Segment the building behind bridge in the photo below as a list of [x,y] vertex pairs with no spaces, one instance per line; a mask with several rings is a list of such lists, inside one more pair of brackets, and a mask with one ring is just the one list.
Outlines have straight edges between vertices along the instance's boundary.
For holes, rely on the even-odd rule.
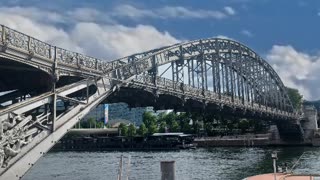
[[[134,124],[137,126],[141,125],[143,118],[143,113],[146,112],[154,112],[154,111],[153,107],[141,107],[131,108],[125,103],[116,103],[112,104],[109,104],[108,113],[109,117],[108,118],[108,123],[112,125],[117,123],[120,122],[129,122]],[[98,121],[104,121],[105,117],[105,111],[104,104],[100,104],[83,118],[82,120],[86,121],[91,118],[95,119]],[[161,112],[168,112],[166,111],[159,111]],[[160,112],[158,111],[157,111],[158,114]]]

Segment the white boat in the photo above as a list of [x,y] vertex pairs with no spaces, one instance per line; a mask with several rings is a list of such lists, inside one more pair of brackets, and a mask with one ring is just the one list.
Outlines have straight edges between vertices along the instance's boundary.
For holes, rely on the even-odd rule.
[[303,175],[305,174],[300,174],[282,173],[270,173],[268,174],[264,174],[253,176],[243,179],[244,180],[320,180],[320,175],[315,175],[309,174]]
[[293,170],[295,166],[296,166],[303,155],[303,153],[289,171],[287,167],[284,167],[285,171],[286,172],[282,172],[282,168],[278,168],[278,170],[276,164],[277,157],[277,153],[273,151],[272,155],[274,172],[272,173],[262,174],[249,177],[248,177],[242,180],[320,180],[320,174],[297,174],[293,173]]

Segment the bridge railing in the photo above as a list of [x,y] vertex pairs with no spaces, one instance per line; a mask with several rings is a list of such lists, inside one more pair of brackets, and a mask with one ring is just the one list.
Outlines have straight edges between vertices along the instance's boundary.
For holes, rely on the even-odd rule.
[[[157,88],[164,88],[167,90],[185,94],[194,97],[200,97],[208,99],[209,101],[218,102],[229,105],[234,106],[234,105],[238,107],[248,108],[254,110],[271,114],[290,117],[296,116],[292,113],[287,112],[267,106],[259,104],[254,102],[254,103],[245,101],[243,102],[241,98],[235,97],[234,97],[232,101],[232,97],[223,94],[222,93],[220,97],[219,94],[209,90],[204,91],[201,89],[197,88],[184,84],[179,83],[163,77],[156,77],[156,84]],[[152,76],[144,74],[140,74],[142,75],[137,75],[132,81],[137,82],[145,84],[152,86],[154,86],[154,81]]]
[[19,52],[25,53],[31,57],[35,57],[40,58],[53,63],[57,59],[57,64],[64,65],[76,68],[82,68],[90,70],[98,71],[101,73],[107,72],[112,69],[113,64],[96,58],[92,57],[57,47],[42,41],[15,30],[7,27],[1,24],[0,33],[0,44],[6,48],[10,48]]

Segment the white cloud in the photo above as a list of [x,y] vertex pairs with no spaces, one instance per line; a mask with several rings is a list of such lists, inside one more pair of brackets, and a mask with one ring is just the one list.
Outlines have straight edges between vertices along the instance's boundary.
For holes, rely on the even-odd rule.
[[296,88],[303,94],[305,99],[311,100],[311,99],[315,100],[320,98],[320,78],[319,74],[320,70],[320,55],[311,55],[303,52],[299,52],[291,46],[284,46],[274,45],[267,55],[266,57],[268,61],[279,75],[285,85],[289,87]]
[[180,41],[173,37],[167,32],[160,32],[155,28],[151,26],[145,25],[139,25],[135,27],[128,27],[121,25],[100,25],[92,23],[78,23],[74,28],[71,34],[72,38],[76,44],[81,44],[87,53],[94,55],[98,50],[99,56],[107,58],[120,57],[156,48],[167,45],[174,44]]
[[[29,17],[21,15],[15,13],[10,11],[10,9],[7,11],[0,11],[0,23],[14,29],[41,40],[49,43],[53,43],[58,46],[68,49],[73,49],[71,50],[77,51],[81,53],[83,52],[83,49],[72,41],[70,38],[68,33],[62,29],[49,24],[42,23],[42,19],[38,18]],[[20,13],[22,13],[23,9],[20,9]]]
[[[31,9],[38,13],[31,15],[26,15],[30,12],[30,8],[14,8],[3,8],[0,12],[0,23],[44,41],[48,42],[60,47],[70,50],[109,60],[144,51],[179,42],[179,40],[170,35],[168,32],[161,32],[152,26],[144,25],[138,25],[134,27],[129,27],[117,24],[99,24],[96,22],[85,22],[88,21],[94,21],[96,16],[101,13],[86,9],[81,9],[73,13],[68,12],[69,16],[66,21],[58,21],[67,23],[72,22],[74,23],[67,29],[57,26],[54,22],[44,21],[46,13],[35,8]],[[71,19],[71,15],[76,15],[77,14],[79,19]],[[19,9],[19,13],[15,11]]]
[[234,40],[234,39],[224,35],[218,35],[214,37],[217,37],[215,38],[225,39]]
[[112,13],[112,16],[121,17],[126,17],[134,19],[137,19],[145,17],[157,17],[157,14],[151,10],[144,9],[140,9],[130,5],[120,5],[116,7],[115,7]]
[[171,18],[207,18],[222,19],[226,17],[227,17],[227,15],[220,11],[205,10],[199,9],[201,10],[195,9],[190,9],[183,7],[179,6],[173,7],[167,6],[157,10],[158,14],[160,17]]
[[66,13],[66,16],[68,16],[70,21],[81,22],[88,22],[107,23],[117,23],[107,14],[102,12],[95,9],[89,8],[78,8],[71,10]]
[[317,15],[320,16],[320,12],[318,12]]
[[43,23],[62,23],[66,20],[64,16],[55,12],[45,11],[37,8],[31,7],[23,7],[18,6],[14,7],[0,7],[0,12],[3,13],[7,13],[11,15],[15,15],[27,18],[32,19],[36,21],[39,21]]
[[224,7],[225,12],[229,15],[235,15],[236,13],[236,11],[231,7],[229,6],[225,6],[227,7]]
[[223,11],[215,10],[193,9],[180,6],[166,6],[161,8],[151,9],[145,9],[139,8],[129,5],[120,5],[115,8],[113,13],[111,14],[115,17],[125,17],[133,19],[148,18],[159,18],[163,19],[172,18],[205,18],[222,19],[235,14],[235,12],[233,8],[229,7],[225,7]]
[[246,36],[248,37],[252,37],[255,35],[253,33],[248,30],[244,30],[246,29],[243,30],[240,32],[241,34]]

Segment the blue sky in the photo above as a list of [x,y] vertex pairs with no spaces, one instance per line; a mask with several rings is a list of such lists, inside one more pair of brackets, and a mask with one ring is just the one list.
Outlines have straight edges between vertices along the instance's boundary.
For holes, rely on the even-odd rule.
[[285,85],[299,89],[306,99],[320,99],[320,76],[320,49],[319,45],[320,19],[320,1],[316,0],[206,0],[160,0],[156,1],[146,0],[141,1],[113,0],[104,1],[96,0],[85,1],[81,0],[73,1],[57,0],[53,1],[39,0],[20,0],[6,1],[0,0],[0,23],[31,35],[43,40],[65,48],[109,60],[137,52],[172,44],[183,41],[212,37],[216,36],[230,38],[243,43],[255,50],[271,64],[281,77]]

